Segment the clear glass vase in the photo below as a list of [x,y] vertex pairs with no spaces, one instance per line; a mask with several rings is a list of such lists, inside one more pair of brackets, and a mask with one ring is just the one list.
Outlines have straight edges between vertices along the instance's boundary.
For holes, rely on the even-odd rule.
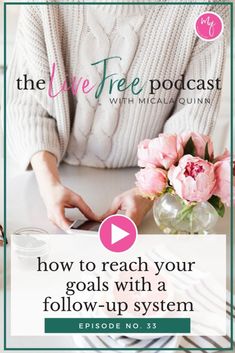
[[218,220],[218,215],[216,211],[212,205],[208,202],[200,202],[194,205],[186,205],[184,201],[178,196],[170,193],[166,193],[154,201],[153,212],[155,221],[160,230],[164,233],[169,234],[204,234],[213,232],[213,230]]

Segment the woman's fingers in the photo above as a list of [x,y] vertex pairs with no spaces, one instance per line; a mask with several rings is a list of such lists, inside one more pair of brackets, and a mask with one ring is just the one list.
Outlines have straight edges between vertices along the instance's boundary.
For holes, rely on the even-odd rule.
[[116,197],[108,211],[104,214],[102,215],[101,220],[102,220],[118,212],[118,210],[124,211],[124,214],[128,217],[132,219],[137,226],[140,225],[144,218],[147,212],[151,209],[153,201],[146,199],[141,196],[136,188],[134,188]]
[[117,213],[121,206],[121,201],[120,197],[116,197],[113,201],[111,206],[100,218],[100,220],[103,220],[108,217],[112,215]]
[[63,207],[59,206],[57,206],[53,208],[52,212],[49,213],[49,218],[55,225],[64,230],[67,230],[70,226],[72,223],[72,221],[65,216],[65,212]]
[[42,197],[47,209],[48,217],[52,222],[61,228],[65,230],[72,224],[72,221],[65,216],[65,209],[70,208],[78,208],[83,214],[86,218],[99,221],[99,217],[96,215],[94,213],[82,198],[81,196],[75,193],[71,190],[65,187],[61,184],[58,183],[49,187],[42,195]]
[[73,206],[77,207],[86,218],[89,219],[97,221],[99,220],[99,218],[91,209],[86,203],[80,195],[78,195],[74,194],[72,198]]

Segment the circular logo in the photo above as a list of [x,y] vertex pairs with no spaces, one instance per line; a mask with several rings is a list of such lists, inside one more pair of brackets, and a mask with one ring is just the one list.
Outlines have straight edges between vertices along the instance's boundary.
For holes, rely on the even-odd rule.
[[135,224],[129,217],[122,215],[112,215],[114,216],[107,217],[101,224],[99,228],[99,236],[102,243],[104,247],[113,252],[122,252],[128,250],[134,243],[136,239],[137,233],[137,229]]
[[223,30],[223,22],[221,17],[217,14],[213,12],[207,12],[201,13],[195,22],[195,31],[199,38],[200,38],[205,41],[212,41],[216,39],[222,34]]

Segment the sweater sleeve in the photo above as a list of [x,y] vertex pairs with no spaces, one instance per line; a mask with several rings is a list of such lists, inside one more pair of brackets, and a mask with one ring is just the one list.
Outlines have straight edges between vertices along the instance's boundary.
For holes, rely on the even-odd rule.
[[[21,86],[17,87],[17,78],[23,79],[25,74],[29,78],[34,80],[34,85],[38,79],[43,79],[47,82],[49,75],[49,67],[43,33],[42,23],[40,19],[40,13],[36,6],[33,5],[29,6],[24,6],[20,17],[13,54],[7,72],[7,114],[6,118],[7,122],[7,147],[14,160],[20,164],[21,168],[26,169],[30,169],[30,161],[33,155],[38,152],[44,150],[54,154],[59,162],[61,158],[60,146],[58,136],[56,120],[53,116],[53,106],[49,101],[47,95],[46,90],[33,89],[23,90],[22,87],[23,82],[20,82]],[[31,82],[28,82],[28,88],[31,88]]]
[[[186,89],[179,92],[177,103],[171,115],[164,125],[164,132],[169,133],[181,133],[184,131],[194,131],[208,135],[213,131],[218,113],[221,94],[221,89],[217,89],[216,88],[209,90],[192,90]],[[206,42],[198,38],[185,73],[185,82],[192,79],[196,80],[203,79],[205,82],[212,79],[214,80],[218,79],[221,80],[220,87],[223,86],[222,82],[225,63],[227,40],[227,36],[229,25],[229,6],[220,6],[221,13],[220,14],[224,21],[224,33],[217,40],[210,42]],[[203,103],[198,103],[199,100],[203,100]],[[183,106],[182,102],[186,102]]]

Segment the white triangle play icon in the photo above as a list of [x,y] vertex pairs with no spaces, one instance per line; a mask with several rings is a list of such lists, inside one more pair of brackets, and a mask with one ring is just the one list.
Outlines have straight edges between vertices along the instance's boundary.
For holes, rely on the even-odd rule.
[[131,234],[127,232],[113,224],[111,226],[111,243],[112,245],[124,238],[130,235]]

